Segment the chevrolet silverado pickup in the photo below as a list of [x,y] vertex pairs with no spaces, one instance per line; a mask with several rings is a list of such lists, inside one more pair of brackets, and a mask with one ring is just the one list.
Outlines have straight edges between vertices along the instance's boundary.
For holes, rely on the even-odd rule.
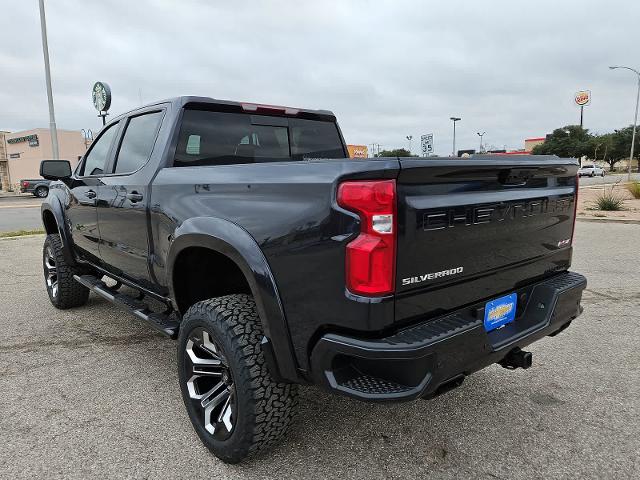
[[43,251],[44,280],[51,304],[60,310],[84,305],[92,291],[177,341],[178,382],[189,418],[202,442],[224,462],[237,462],[281,438],[293,420],[299,385],[314,385],[361,401],[386,402],[430,398],[459,386],[469,374],[495,363],[509,369],[531,367],[533,355],[523,348],[544,337],[558,334],[580,315],[585,277],[570,271],[577,192],[577,161],[553,156],[483,156],[467,158],[388,158],[350,159],[336,119],[332,112],[189,97],[181,97],[144,106],[114,119],[106,125],[73,172],[66,161],[43,161],[40,174],[53,182],[41,209],[46,235]]

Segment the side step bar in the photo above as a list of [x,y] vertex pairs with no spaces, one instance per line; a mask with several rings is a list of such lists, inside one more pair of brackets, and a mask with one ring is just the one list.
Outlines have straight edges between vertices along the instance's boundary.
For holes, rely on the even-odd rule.
[[74,279],[100,296],[110,301],[116,305],[128,311],[138,318],[147,322],[155,329],[161,333],[173,339],[177,339],[179,328],[179,322],[175,321],[168,315],[164,313],[155,313],[151,311],[147,304],[128,295],[121,293],[114,289],[109,288],[100,278],[92,275],[74,275]]

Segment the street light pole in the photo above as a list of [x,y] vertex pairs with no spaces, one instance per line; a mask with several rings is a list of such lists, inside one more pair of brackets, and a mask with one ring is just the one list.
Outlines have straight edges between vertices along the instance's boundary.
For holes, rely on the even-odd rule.
[[453,121],[453,149],[452,156],[455,157],[456,155],[456,122],[461,120],[461,118],[459,117],[449,117],[451,118],[449,119]]
[[[637,77],[638,81],[636,101],[635,112],[632,137],[631,147],[628,168],[628,180],[631,181],[631,163],[633,158],[634,152],[635,141],[637,121],[638,115],[638,108],[640,101],[640,72],[630,67],[622,66],[612,66],[608,67],[612,70],[617,69],[626,69],[631,71],[635,73]],[[640,167],[640,161],[639,164]]]
[[480,138],[480,140],[479,153],[483,153],[483,136],[484,136],[486,132],[481,133],[477,132],[477,133]]
[[49,57],[44,4],[44,0],[39,0],[39,5],[41,25],[42,44],[45,68],[46,85],[50,120],[50,131],[52,147],[53,160],[59,160],[59,151],[56,125],[52,91],[51,80]]

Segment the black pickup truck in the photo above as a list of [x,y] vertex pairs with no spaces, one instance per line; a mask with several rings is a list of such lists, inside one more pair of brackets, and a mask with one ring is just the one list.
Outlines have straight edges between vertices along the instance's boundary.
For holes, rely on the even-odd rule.
[[83,306],[91,291],[125,309],[169,337],[178,339],[177,354],[180,388],[194,429],[211,452],[227,462],[237,462],[281,437],[293,419],[298,384],[314,384],[340,394],[367,401],[398,401],[433,397],[461,384],[466,376],[495,362],[509,369],[531,367],[531,353],[522,349],[536,340],[562,332],[582,311],[580,304],[586,278],[570,271],[577,191],[577,161],[546,156],[446,158],[399,158],[349,159],[343,138],[332,112],[224,101],[198,97],[181,97],[148,105],[123,115],[105,126],[73,173],[66,161],[44,161],[40,173],[53,181],[41,215],[47,233],[43,253],[44,276],[51,304],[60,309]]

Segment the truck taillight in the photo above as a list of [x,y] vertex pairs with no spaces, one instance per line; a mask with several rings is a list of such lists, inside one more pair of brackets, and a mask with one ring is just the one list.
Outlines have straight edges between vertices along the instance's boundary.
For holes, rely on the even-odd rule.
[[347,287],[352,293],[369,296],[378,296],[392,293],[395,287],[396,241],[397,237],[396,226],[396,180],[377,180],[375,181],[348,181],[339,185],[337,199],[340,206],[359,215],[361,222],[359,236],[349,243],[346,248],[346,279]]
[[580,176],[578,173],[575,178],[576,178],[576,188],[574,200],[574,214],[572,231],[571,238],[571,245],[573,245],[573,242],[575,233],[575,229],[577,214],[578,199],[579,193],[579,182]]
[[22,181],[22,184],[24,188],[27,188],[29,186],[29,182],[27,181]]

